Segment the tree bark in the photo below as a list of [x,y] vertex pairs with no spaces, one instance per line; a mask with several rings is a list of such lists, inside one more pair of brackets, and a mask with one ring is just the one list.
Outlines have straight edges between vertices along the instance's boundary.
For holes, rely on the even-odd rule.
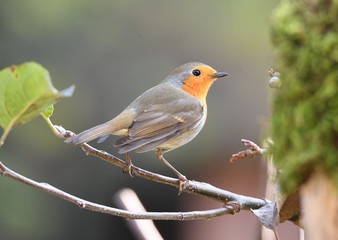
[[301,187],[301,192],[302,198],[301,202],[304,213],[303,224],[306,230],[305,233],[307,240],[319,240],[317,239],[333,240],[337,239],[338,235],[338,192],[334,185],[333,181],[327,177],[325,173],[321,172],[312,175],[310,179]]

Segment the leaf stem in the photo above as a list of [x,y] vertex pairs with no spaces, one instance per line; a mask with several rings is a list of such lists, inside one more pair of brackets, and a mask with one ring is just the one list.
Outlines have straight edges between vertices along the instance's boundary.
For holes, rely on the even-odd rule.
[[59,132],[54,126],[49,117],[48,118],[45,114],[41,113],[41,115],[46,121],[48,125],[51,129],[55,135],[59,136]]

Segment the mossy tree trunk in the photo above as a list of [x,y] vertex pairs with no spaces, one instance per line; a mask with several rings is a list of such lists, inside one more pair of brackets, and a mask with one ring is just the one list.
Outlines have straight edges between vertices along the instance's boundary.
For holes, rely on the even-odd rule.
[[298,190],[300,191],[303,216],[302,221],[307,239],[337,239],[338,233],[338,0],[283,0],[273,16],[272,39],[277,51],[279,61],[275,70],[279,71],[282,85],[275,93],[272,104],[271,133],[274,141],[273,152],[275,165],[282,170],[279,180],[282,192],[290,194]]

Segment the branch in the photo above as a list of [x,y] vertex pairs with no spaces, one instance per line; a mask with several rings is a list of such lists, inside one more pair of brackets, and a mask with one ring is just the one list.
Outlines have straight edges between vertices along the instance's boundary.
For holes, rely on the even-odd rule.
[[221,208],[203,211],[179,212],[143,212],[137,213],[110,207],[88,201],[77,197],[63,191],[57,188],[46,183],[41,183],[37,182],[15,172],[8,168],[0,161],[0,174],[11,178],[33,187],[41,190],[58,197],[75,204],[81,208],[103,213],[124,217],[128,219],[142,219],[165,220],[187,220],[208,219],[227,214],[232,214],[234,210],[232,207],[221,207]]
[[[146,239],[159,240],[163,240],[163,238],[158,230],[155,225],[153,220],[147,219],[149,220],[139,219],[135,220],[129,220],[125,222],[135,237],[135,239],[141,239],[148,240]],[[114,195],[113,199],[116,204],[122,209],[135,212],[147,212],[137,195],[133,190],[128,188],[124,188],[119,191]]]
[[230,163],[232,163],[235,161],[244,159],[248,157],[252,157],[251,158],[257,155],[263,155],[263,153],[267,151],[267,149],[263,149],[253,142],[249,140],[243,139],[241,139],[242,143],[249,148],[244,151],[244,150],[232,155],[232,158],[230,159]]
[[[247,210],[253,209],[257,209],[265,205],[270,202],[267,200],[254,198],[233,193],[213,186],[207,183],[189,180],[188,180],[183,183],[182,192],[192,193],[204,196],[223,203],[235,203],[239,205],[240,209]],[[106,152],[97,149],[87,144],[82,144],[81,146],[84,152],[88,155],[92,155],[102,159],[108,162],[123,168],[126,172],[128,168],[128,164],[124,161]],[[132,166],[131,169],[132,173],[137,176],[145,178],[154,181],[170,185],[175,186],[179,189],[179,180],[177,179],[165,176],[142,169],[138,167]]]
[[[192,193],[204,196],[223,203],[236,203],[240,208],[244,210],[257,209],[269,203],[270,201],[264,199],[260,199],[241,195],[230,192],[213,186],[207,183],[200,182],[196,181],[188,180],[183,183],[182,190],[183,192]],[[95,148],[86,143],[84,144],[80,145],[86,154],[95,156],[124,169],[125,172],[128,172],[129,168],[128,163],[104,151]],[[180,184],[178,179],[173,178],[154,173],[140,168],[132,165],[131,170],[132,174],[141,177],[154,181],[174,186],[178,188]],[[54,126],[59,134],[56,135],[61,138],[67,138],[75,134],[70,131],[63,128],[63,127],[54,125]]]
[[[91,202],[72,195],[46,183],[40,183],[21,175],[13,171],[0,162],[0,174],[22,182],[26,184],[73,203],[82,208],[98,212],[124,217],[128,219],[142,219],[165,220],[187,220],[208,219],[228,214],[233,214],[241,209],[246,210],[258,209],[268,204],[271,201],[236,194],[218,188],[206,183],[188,180],[183,184],[182,191],[204,196],[223,203],[226,205],[220,208],[202,211],[180,212],[141,212],[137,213],[110,207]],[[126,162],[104,151],[98,150],[87,144],[82,144],[81,147],[86,154],[95,156],[120,167],[127,171],[129,166]],[[174,186],[179,187],[179,180],[177,179],[150,172],[140,168],[132,166],[131,170],[133,174],[154,181]],[[66,138],[75,134],[70,131],[68,131],[61,127],[50,124],[57,136],[61,138]]]

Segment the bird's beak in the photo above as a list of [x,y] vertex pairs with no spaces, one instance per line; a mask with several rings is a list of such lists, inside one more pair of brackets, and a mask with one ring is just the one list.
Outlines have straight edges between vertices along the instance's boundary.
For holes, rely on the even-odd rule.
[[224,77],[228,75],[228,73],[224,72],[217,72],[211,75],[208,75],[212,78],[219,78]]

